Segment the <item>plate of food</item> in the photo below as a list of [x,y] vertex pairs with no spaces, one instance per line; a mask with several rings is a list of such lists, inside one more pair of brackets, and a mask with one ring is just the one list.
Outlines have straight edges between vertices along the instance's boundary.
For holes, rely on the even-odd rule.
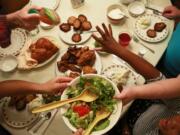
[[55,10],[58,8],[60,1],[61,0],[42,0],[44,1],[40,0],[31,0],[30,3],[30,5],[35,5],[41,7],[45,7],[50,9]]
[[35,121],[38,119],[39,115],[37,114],[32,114],[29,109],[28,106],[28,104],[32,102],[33,100],[37,98],[37,96],[35,95],[29,95],[23,96],[25,95],[21,95],[19,96],[15,96],[6,98],[3,103],[2,108],[2,115],[5,122],[10,126],[16,128],[22,128],[26,127],[30,125]]
[[24,70],[36,68],[41,67],[53,60],[58,54],[60,49],[59,44],[56,39],[56,38],[48,36],[44,37],[39,38],[32,42],[31,40],[28,41],[26,45],[22,50],[19,56],[17,57],[18,61],[18,68],[20,69],[24,69]]
[[136,85],[137,77],[137,75],[133,72],[126,66],[122,65],[112,65],[106,68],[102,71],[102,75],[106,76],[108,78],[116,84],[116,85],[121,84],[123,86],[131,86]]
[[95,118],[96,112],[102,108],[106,108],[110,113],[109,117],[99,122],[94,128],[91,134],[92,135],[100,135],[104,134],[114,127],[118,121],[121,115],[122,107],[122,102],[120,101],[115,101],[113,98],[114,95],[119,93],[119,91],[115,84],[111,81],[102,75],[88,74],[89,75],[84,75],[73,80],[70,85],[63,93],[61,97],[61,101],[62,100],[78,96],[81,92],[87,88],[93,92],[98,95],[98,99],[92,102],[87,103],[85,102],[80,101],[78,102],[74,102],[65,106],[61,108],[61,112],[63,119],[65,123],[71,130],[75,132],[78,128],[83,128],[85,131]]
[[83,47],[71,46],[73,47],[69,47],[68,50],[65,51],[61,53],[60,54],[57,60],[57,62],[55,66],[55,71],[57,76],[69,76],[74,78],[82,74],[88,74],[92,73],[97,74],[95,73],[99,74],[101,73],[102,65],[100,57],[94,50],[90,50],[89,47]]
[[12,55],[16,56],[15,55],[19,54],[21,50],[27,41],[28,38],[25,30],[20,28],[15,28],[17,29],[12,30],[10,40],[11,44],[7,46],[4,48],[3,49],[0,45],[0,56],[4,57],[5,56]]
[[82,14],[78,15],[78,17],[72,16],[70,16],[67,20],[67,22],[60,24],[59,29],[60,27],[60,37],[62,41],[70,45],[75,45],[82,44],[86,42],[90,39],[92,32],[93,31],[89,31],[92,29],[92,25],[90,21],[89,21],[85,15]]
[[168,35],[168,29],[167,24],[166,24],[164,19],[160,16],[153,14],[147,14],[145,15],[144,15],[138,18],[136,22],[135,23],[134,31],[137,36],[143,40],[149,42],[154,43],[159,42],[165,39]]

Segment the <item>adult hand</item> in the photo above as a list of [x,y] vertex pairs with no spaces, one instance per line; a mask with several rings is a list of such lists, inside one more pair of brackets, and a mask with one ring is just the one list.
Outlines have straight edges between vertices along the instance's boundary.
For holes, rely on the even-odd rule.
[[128,88],[124,88],[121,93],[114,96],[114,98],[118,100],[122,100],[123,101],[123,105],[125,105],[136,98],[136,94],[133,89],[134,88],[129,87]]
[[167,18],[172,19],[179,17],[180,17],[180,10],[174,6],[169,6],[165,8],[163,12],[163,16]]
[[35,14],[30,14],[28,13],[30,9],[34,9],[38,10],[42,9],[40,7],[32,6],[31,7],[27,6],[22,9],[18,11],[7,15],[7,21],[10,26],[23,28],[28,30],[30,31],[36,28],[40,21],[40,17],[39,14],[33,13]]
[[76,131],[73,135],[82,135],[83,129],[80,129]]
[[113,53],[114,54],[120,46],[119,45],[113,37],[111,25],[109,25],[109,28],[106,27],[104,23],[102,24],[103,30],[98,26],[96,26],[97,31],[100,33],[101,37],[99,38],[95,35],[93,34],[92,36],[96,41],[102,45],[102,49],[100,50],[105,51],[109,53]]
[[68,84],[72,79],[73,78],[65,77],[58,77],[56,78],[51,80],[43,84],[41,84],[41,88],[40,88],[43,92],[48,94],[61,93],[63,92],[66,87],[67,89]]

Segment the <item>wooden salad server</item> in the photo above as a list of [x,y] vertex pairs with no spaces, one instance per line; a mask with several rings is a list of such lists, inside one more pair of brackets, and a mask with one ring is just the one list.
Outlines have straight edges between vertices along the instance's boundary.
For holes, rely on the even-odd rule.
[[102,108],[96,112],[96,116],[92,123],[90,124],[88,128],[84,131],[83,135],[90,135],[91,132],[98,122],[108,117],[109,117],[110,113],[111,115],[110,110],[109,112],[106,108]]
[[69,103],[77,101],[91,102],[96,100],[98,97],[97,95],[93,93],[89,90],[85,90],[78,96],[73,98],[60,101],[56,101],[48,104],[45,104],[39,107],[32,109],[32,113],[37,113],[46,111],[57,108]]

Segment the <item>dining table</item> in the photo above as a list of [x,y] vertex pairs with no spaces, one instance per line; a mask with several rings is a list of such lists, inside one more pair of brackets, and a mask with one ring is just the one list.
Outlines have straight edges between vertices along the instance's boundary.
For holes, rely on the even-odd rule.
[[[59,0],[59,4],[56,10],[60,17],[61,23],[66,22],[69,16],[77,16],[80,14],[85,14],[92,24],[93,30],[95,30],[95,26],[99,25],[100,27],[102,23],[108,24],[110,23],[107,17],[107,9],[110,5],[117,4],[121,5],[124,9],[123,12],[128,16],[123,23],[117,24],[111,24],[114,38],[118,41],[118,37],[119,33],[126,31],[132,35],[134,34],[134,25],[138,17],[133,17],[128,11],[128,6],[121,3],[121,0],[85,0],[84,5],[78,8],[73,8],[70,0]],[[17,69],[13,72],[7,73],[0,71],[0,81],[11,80],[24,80],[38,83],[42,83],[47,81],[56,77],[55,71],[55,67],[57,63],[57,59],[53,59],[53,60],[49,62],[41,67],[29,70],[19,70]],[[153,43],[146,42],[140,39],[138,40],[156,52],[154,53],[148,50],[146,52],[142,58],[146,60],[154,66],[156,66],[161,58],[167,47],[170,39],[172,35],[174,27],[174,21],[163,17],[166,22],[168,29],[168,36],[163,40],[161,42]],[[43,134],[46,135],[72,135],[72,131],[66,126],[62,118],[62,114],[59,110]],[[39,25],[39,32],[36,36],[31,35],[27,35],[29,39],[34,40],[46,36],[52,36],[56,38],[58,43],[60,47],[60,53],[67,49],[69,45],[62,41],[60,37],[60,32],[59,25],[47,30],[42,28]],[[129,66],[127,63],[111,54],[107,55],[100,55],[102,67],[102,70],[110,65],[119,63],[123,63]],[[146,4],[147,1],[150,6],[162,11],[166,6],[167,6],[172,4],[170,0],[138,0]],[[0,124],[6,129],[13,135],[28,135],[30,134],[25,128],[21,129],[14,128],[7,125],[3,120],[2,115],[0,115]],[[125,48],[138,55],[140,49],[146,49],[138,43],[131,40],[129,46]],[[90,48],[94,48],[95,39],[91,38],[81,46],[89,46]],[[144,81],[143,77],[140,77],[137,84],[142,85]],[[123,115],[127,111],[130,105],[128,105],[123,107]],[[150,13],[148,14],[153,14],[152,10],[146,9],[145,14]]]

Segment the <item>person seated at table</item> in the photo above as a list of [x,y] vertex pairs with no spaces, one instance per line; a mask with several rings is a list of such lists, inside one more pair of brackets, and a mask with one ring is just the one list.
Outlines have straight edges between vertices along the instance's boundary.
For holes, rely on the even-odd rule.
[[137,55],[131,52],[120,45],[118,43],[113,37],[112,30],[111,26],[109,24],[109,31],[108,29],[103,22],[102,26],[104,30],[104,32],[98,25],[96,28],[97,30],[101,35],[103,37],[99,38],[95,35],[94,34],[92,35],[95,40],[102,45],[102,49],[101,50],[115,55],[121,58],[134,68],[136,71],[137,72],[142,75],[145,79],[149,81],[153,79],[154,80],[161,80],[163,76],[153,65],[148,62]]
[[[162,118],[175,115],[179,110],[180,112],[180,99],[172,99],[176,97],[180,97],[180,78],[176,78],[164,80],[162,80],[166,78],[159,72],[159,71],[146,61],[141,58],[138,56],[120,46],[115,40],[112,35],[112,30],[109,24],[109,30],[103,23],[103,31],[100,27],[96,26],[98,32],[100,33],[101,37],[99,38],[95,35],[93,35],[94,39],[102,45],[102,50],[106,51],[107,52],[112,53],[118,56],[129,63],[138,73],[144,76],[147,80],[147,82],[151,82],[154,81],[154,83],[148,84],[143,86],[139,86],[127,88],[123,90],[121,94],[117,95],[116,98],[119,99],[123,100],[123,102],[127,102],[136,99],[171,99],[169,100],[163,100],[163,104],[152,105],[136,122],[133,132],[136,135],[142,134],[144,135],[152,130],[149,128],[152,128],[153,131],[153,126],[155,127],[158,121]],[[139,123],[138,127],[137,123]],[[144,122],[143,121],[146,121],[146,123]]]
[[175,31],[174,31],[170,40],[168,44],[168,46],[165,53],[164,54],[161,60],[158,65],[158,69],[162,71],[166,77],[174,77],[178,76],[179,73],[180,75],[180,52],[179,54],[180,47],[179,42],[180,44],[180,37],[179,39],[180,31],[180,25],[179,21],[180,17],[180,10],[178,9],[174,6],[169,6],[165,8],[163,12],[163,16],[170,19],[178,19]]
[[[152,106],[148,108],[148,110],[141,115],[136,122],[133,129],[133,135],[140,135],[138,134],[146,135],[180,135],[180,125],[179,125],[180,119],[180,115],[177,114],[180,112],[180,84],[179,86],[180,81],[180,77],[176,77],[178,78],[173,78],[159,81],[148,84],[142,86],[138,86],[126,88],[122,91],[123,92],[115,97],[116,98],[122,100],[123,100],[124,104],[132,100],[139,99],[161,99],[162,103],[157,104],[153,104]],[[176,118],[177,115],[177,119],[174,120],[175,122],[168,121],[166,122],[160,119],[166,119],[164,118],[172,117]],[[176,122],[177,122],[179,126],[177,126]],[[169,125],[171,124],[176,124],[176,125]],[[159,122],[159,126],[158,128],[158,124]],[[159,132],[160,129],[161,134]]]
[[0,0],[0,14],[8,14],[16,11],[21,9],[31,1],[29,0]]
[[16,28],[18,27],[23,28],[30,31],[36,28],[40,21],[40,16],[37,14],[28,14],[28,11],[31,9],[35,9],[40,10],[41,8],[42,7],[31,6],[29,7],[27,6],[22,9],[17,11],[16,12],[5,15],[0,15],[0,46],[5,48],[6,47],[10,44],[10,37],[11,29]]

